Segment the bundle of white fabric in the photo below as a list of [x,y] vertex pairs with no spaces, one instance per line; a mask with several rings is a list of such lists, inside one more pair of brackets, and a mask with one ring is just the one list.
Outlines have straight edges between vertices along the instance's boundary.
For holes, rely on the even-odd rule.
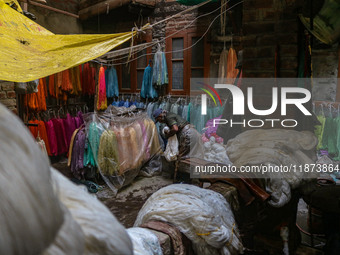
[[197,254],[242,254],[243,248],[233,214],[229,205],[222,195],[213,191],[200,188],[193,185],[181,184],[173,184],[159,190],[150,197],[143,206],[138,215],[134,225],[137,226],[152,220],[167,222],[175,226],[192,241],[193,248]]
[[204,159],[211,162],[227,164],[232,164],[229,159],[227,154],[226,149],[223,145],[217,142],[215,137],[213,136],[212,136],[208,139],[210,140],[203,143],[204,147]]
[[313,155],[314,150],[318,142],[317,137],[312,133],[308,131],[300,131],[277,129],[257,129],[244,132],[227,142],[227,152],[230,159],[235,166],[239,167],[249,165],[266,166],[270,165],[278,169],[282,169],[283,165],[288,172],[281,171],[276,172],[258,173],[257,177],[266,179],[266,189],[271,195],[271,200],[268,202],[273,206],[280,207],[289,202],[291,195],[291,190],[300,186],[317,176],[315,172],[300,171],[300,167],[315,163],[316,162],[307,155]]
[[125,229],[104,205],[86,191],[75,185],[54,170],[52,174],[47,156],[43,154],[29,132],[18,118],[0,104],[0,205],[0,254],[12,255],[49,254],[53,255],[80,254],[133,254],[131,241]]

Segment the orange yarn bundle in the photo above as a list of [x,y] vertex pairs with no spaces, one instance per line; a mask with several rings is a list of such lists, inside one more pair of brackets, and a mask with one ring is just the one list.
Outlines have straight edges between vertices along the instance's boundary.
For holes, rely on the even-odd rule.
[[237,78],[238,69],[234,68],[236,67],[237,59],[236,50],[231,47],[229,50],[228,54],[227,67],[227,81],[228,83],[233,84],[235,80],[236,76]]
[[103,110],[107,109],[107,103],[106,90],[105,75],[105,71],[104,67],[100,67],[99,74],[98,84],[97,95],[97,110]]

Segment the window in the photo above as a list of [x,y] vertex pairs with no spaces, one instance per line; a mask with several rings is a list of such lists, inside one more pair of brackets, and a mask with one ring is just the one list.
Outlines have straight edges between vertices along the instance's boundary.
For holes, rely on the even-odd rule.
[[201,38],[201,35],[196,33],[182,33],[166,39],[166,52],[172,52],[167,54],[167,61],[169,76],[169,80],[168,93],[177,94],[190,94],[190,78],[208,77],[209,73],[209,60],[210,48],[206,41],[206,38]]
[[[129,93],[138,93],[141,89],[144,72],[144,70],[147,66],[150,59],[152,59],[151,51],[151,47],[142,50],[131,56],[131,59],[136,59],[129,63],[129,65],[124,64],[127,62],[127,58],[121,59],[117,61],[123,64],[116,66],[118,77],[120,93],[122,92]],[[140,44],[151,42],[153,38],[149,32],[136,42]],[[122,45],[122,48],[126,48],[130,47],[130,42],[127,42]]]

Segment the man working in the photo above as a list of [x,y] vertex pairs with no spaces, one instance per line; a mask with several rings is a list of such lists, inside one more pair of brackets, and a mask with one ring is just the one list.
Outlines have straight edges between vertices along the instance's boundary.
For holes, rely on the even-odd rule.
[[164,123],[171,129],[164,135],[168,138],[176,134],[178,139],[179,145],[179,151],[178,158],[185,158],[190,157],[203,158],[204,155],[202,143],[201,136],[193,126],[189,124],[189,122],[184,119],[180,116],[176,114],[160,109],[156,109],[153,113],[153,118],[154,116],[156,122]]

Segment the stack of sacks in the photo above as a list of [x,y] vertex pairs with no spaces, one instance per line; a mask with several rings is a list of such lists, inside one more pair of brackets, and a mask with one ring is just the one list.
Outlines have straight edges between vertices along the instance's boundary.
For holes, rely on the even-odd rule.
[[40,254],[61,255],[72,254],[76,255],[87,254],[133,254],[131,241],[125,229],[102,203],[82,189],[69,181],[59,173],[52,169],[52,174],[47,156],[43,154],[28,131],[16,116],[15,116],[0,104],[0,190],[1,194],[0,201],[1,205],[0,210],[0,254],[12,255],[33,255]]
[[229,205],[222,195],[213,191],[200,188],[193,185],[181,184],[174,184],[163,188],[154,193],[146,202],[143,206],[138,215],[134,227],[139,226],[150,221],[161,221],[166,222],[178,228],[185,236],[191,240],[195,254],[223,255],[236,254],[242,253],[243,249],[238,230],[233,214]]
[[133,254],[136,255],[161,255],[163,254],[159,241],[158,237],[152,232],[150,230],[143,228],[136,227],[132,228],[126,229],[132,241],[133,245]]
[[[289,202],[291,195],[291,189],[295,189],[305,184],[310,180],[317,177],[316,171],[312,172],[300,171],[299,166],[303,166],[316,163],[307,155],[315,155],[314,151],[318,143],[317,137],[312,133],[308,131],[300,131],[277,129],[257,129],[244,132],[227,142],[227,152],[230,159],[235,166],[239,167],[249,165],[256,165],[261,166],[270,165],[282,169],[283,165],[286,169],[291,169],[288,174],[282,171],[275,172],[259,173],[257,177],[266,179],[266,191],[271,194],[271,200],[268,202],[273,206],[280,207]],[[296,167],[296,171],[292,170]]]
[[221,137],[222,141],[214,136],[210,136],[209,140],[204,136],[202,137],[204,148],[204,159],[208,161],[213,162],[227,164],[232,164],[229,159],[227,154],[226,149],[223,145],[223,140]]

